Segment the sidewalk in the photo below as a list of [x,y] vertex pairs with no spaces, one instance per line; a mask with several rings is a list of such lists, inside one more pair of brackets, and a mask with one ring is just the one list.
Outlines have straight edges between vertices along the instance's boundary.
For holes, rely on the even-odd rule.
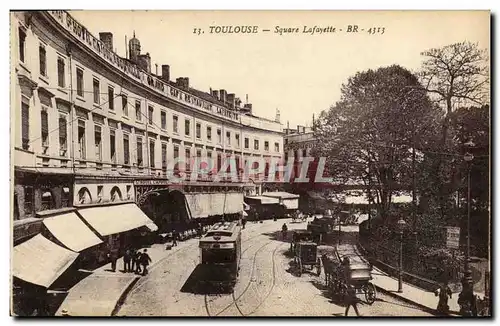
[[[403,300],[414,304],[431,313],[436,313],[436,310],[439,298],[434,293],[417,287],[403,281],[402,292],[398,293],[398,279],[393,277],[377,268],[373,266],[372,275],[373,278],[371,282],[375,285],[377,289],[388,294]],[[453,293],[452,298],[447,301],[450,308],[450,316],[459,316],[460,307],[457,302],[459,293]],[[356,253],[361,255],[357,246],[353,246]],[[475,292],[475,294],[484,297],[484,293]]]
[[[120,257],[117,262],[117,268],[116,272],[111,272],[111,262],[94,270],[91,275],[81,281],[69,290],[67,296],[54,316],[61,316],[64,310],[71,316],[112,316],[117,305],[126,295],[141,276],[133,273],[123,273],[123,259]],[[153,263],[147,268],[150,273],[160,262],[166,259],[175,252],[189,245],[198,240],[196,237],[188,240],[181,242],[170,250],[165,250],[165,244],[154,244],[150,247],[140,249],[141,252],[146,249]]]

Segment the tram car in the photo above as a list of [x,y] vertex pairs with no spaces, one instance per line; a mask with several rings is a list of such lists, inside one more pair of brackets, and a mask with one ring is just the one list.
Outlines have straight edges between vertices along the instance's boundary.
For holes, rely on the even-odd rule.
[[239,273],[241,254],[241,227],[237,221],[232,222],[224,222],[218,223],[208,230],[206,234],[199,240],[200,256],[200,262],[206,271],[202,283],[206,283],[223,288],[232,288],[236,283]]

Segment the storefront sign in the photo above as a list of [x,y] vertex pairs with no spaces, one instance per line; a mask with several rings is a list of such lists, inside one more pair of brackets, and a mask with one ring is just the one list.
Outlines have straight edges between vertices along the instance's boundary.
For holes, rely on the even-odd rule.
[[452,249],[458,249],[459,247],[460,232],[460,228],[458,227],[446,227],[446,234],[447,232],[446,241],[446,247]]
[[191,106],[197,109],[215,113],[223,117],[238,121],[239,119],[239,114],[226,108],[221,107],[172,87],[160,79],[139,69],[137,65],[120,57],[110,49],[109,49],[98,39],[91,34],[88,30],[69,15],[66,11],[60,10],[55,10],[48,13],[64,28],[90,48],[96,54],[112,65],[142,84],[156,91],[169,98],[174,98],[179,101]]
[[152,185],[168,185],[168,181],[162,180],[135,180],[134,183],[134,185],[138,186],[141,185],[147,185],[145,186]]

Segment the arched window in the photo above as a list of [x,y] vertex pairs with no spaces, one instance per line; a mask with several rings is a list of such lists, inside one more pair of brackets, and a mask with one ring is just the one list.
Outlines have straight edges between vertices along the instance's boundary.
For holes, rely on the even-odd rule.
[[41,210],[49,210],[54,208],[54,202],[53,197],[51,191],[47,189],[43,189],[42,192],[42,203]]
[[110,194],[111,202],[120,201],[122,201],[122,196],[121,192],[119,188],[115,186],[111,189],[111,193]]
[[92,199],[89,190],[85,187],[84,187],[80,189],[78,193],[78,203],[81,204],[88,204],[92,202]]

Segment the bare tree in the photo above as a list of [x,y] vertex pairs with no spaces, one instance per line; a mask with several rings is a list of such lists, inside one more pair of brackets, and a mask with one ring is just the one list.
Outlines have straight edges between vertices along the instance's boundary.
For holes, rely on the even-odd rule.
[[445,46],[441,48],[436,48],[430,49],[421,53],[426,59],[423,64],[422,70],[420,74],[421,82],[425,89],[432,94],[432,98],[445,105],[447,116],[452,112],[455,106],[467,104],[489,104],[489,71],[487,63],[487,55],[486,50],[478,49],[478,43],[462,42]]

